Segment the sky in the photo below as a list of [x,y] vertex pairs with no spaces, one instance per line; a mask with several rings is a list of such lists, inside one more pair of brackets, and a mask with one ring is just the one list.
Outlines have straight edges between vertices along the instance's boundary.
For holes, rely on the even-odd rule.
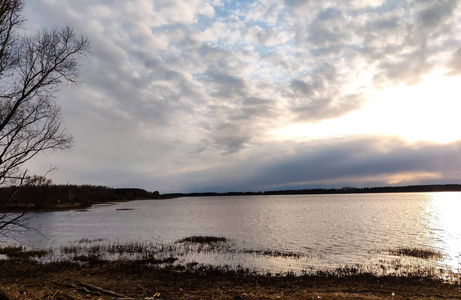
[[424,184],[461,183],[461,92],[461,0],[323,0],[246,0],[27,0],[24,12],[24,34],[35,34],[38,30],[71,26],[79,34],[87,37],[91,43],[91,57],[81,61],[79,87],[61,86],[56,102],[62,107],[63,125],[74,135],[75,145],[70,151],[44,153],[33,159],[27,166],[32,174],[43,174],[52,166],[58,169],[47,175],[56,183],[90,184],[114,187],[136,187],[159,192],[258,191],[286,189],[355,187]]

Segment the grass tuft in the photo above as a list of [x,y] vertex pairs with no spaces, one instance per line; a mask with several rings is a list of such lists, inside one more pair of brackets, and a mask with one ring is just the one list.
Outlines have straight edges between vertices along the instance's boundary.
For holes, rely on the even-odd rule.
[[[266,258],[287,261],[299,261],[305,263],[311,258],[318,259],[317,255],[270,250],[238,249],[232,240],[221,237],[199,236],[191,236],[170,244],[159,244],[148,242],[114,243],[93,244],[93,241],[78,241],[64,247],[37,251],[28,250],[20,246],[9,246],[0,248],[0,254],[8,255],[8,260],[0,261],[2,263],[14,262],[19,265],[32,262],[52,268],[57,267],[73,268],[73,266],[116,267],[127,268],[127,272],[139,274],[144,270],[153,269],[162,269],[180,272],[189,272],[199,274],[212,274],[233,272],[240,274],[262,274],[268,270],[256,268],[249,269],[238,263],[239,259],[254,259],[258,260]],[[461,284],[461,277],[458,273],[432,265],[421,264],[407,259],[393,257],[391,261],[385,259],[378,262],[364,265],[356,265],[317,269],[313,266],[305,266],[305,269],[269,272],[267,276],[283,277],[288,276],[301,276],[324,278],[342,278],[362,276],[382,277],[387,276],[405,278],[443,280],[453,283]],[[380,250],[375,252],[401,256],[408,256],[426,259],[443,256],[440,252],[428,249],[402,247],[394,249]],[[224,260],[220,261],[221,255]],[[230,261],[230,265],[225,264]]]
[[25,250],[24,249],[22,246],[6,246],[1,248],[0,249],[0,254],[6,255],[9,257],[17,255],[20,253],[21,253]]
[[223,243],[228,241],[228,239],[224,237],[206,236],[191,236],[189,237],[188,237],[178,240],[177,243],[191,243],[204,244]]
[[20,246],[7,246],[5,247],[1,247],[0,250],[0,254],[6,255],[9,259],[29,259],[34,257],[38,258],[43,257],[49,254],[51,250],[26,250],[24,247]]
[[443,256],[441,252],[435,250],[422,248],[416,248],[402,247],[404,248],[390,249],[389,248],[389,253],[393,255],[406,256],[425,259],[441,259]]
[[271,257],[290,258],[296,258],[298,259],[305,255],[301,255],[300,253],[290,252],[286,252],[274,250],[260,250],[246,249],[242,251],[242,253],[249,254],[259,255],[262,256]]

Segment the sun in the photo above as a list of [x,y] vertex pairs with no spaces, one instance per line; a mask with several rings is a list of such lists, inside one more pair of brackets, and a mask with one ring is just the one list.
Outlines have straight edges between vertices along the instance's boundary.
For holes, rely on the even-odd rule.
[[460,91],[461,83],[461,76],[456,77],[434,76],[426,79],[414,86],[403,86],[394,88],[381,92],[374,100],[369,103],[369,107],[365,107],[363,112],[377,118],[374,122],[370,122],[371,128],[377,132],[389,135],[397,135],[409,141],[431,141],[441,143],[446,143],[461,139],[461,118],[458,116],[461,111],[461,95]]
[[409,142],[426,141],[441,143],[448,143],[461,139],[461,76],[449,77],[440,74],[427,77],[418,84],[411,86],[398,86],[390,87],[384,90],[377,90],[361,109],[341,117],[312,124],[292,124],[276,130],[272,133],[278,139],[287,140],[305,140],[344,137],[357,135],[380,136],[397,136]]

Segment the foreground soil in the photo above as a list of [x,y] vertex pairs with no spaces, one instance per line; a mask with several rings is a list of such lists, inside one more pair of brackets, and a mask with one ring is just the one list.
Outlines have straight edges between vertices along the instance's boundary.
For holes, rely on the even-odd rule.
[[28,260],[9,259],[0,261],[0,300],[9,299],[380,299],[384,298],[401,299],[461,299],[461,286],[423,278],[376,277],[369,275],[361,275],[338,278],[313,276],[297,277],[275,277],[256,275],[245,272],[225,272],[213,269],[188,271],[171,268],[155,268],[136,263],[122,262],[106,262],[84,266],[68,263],[39,265]]

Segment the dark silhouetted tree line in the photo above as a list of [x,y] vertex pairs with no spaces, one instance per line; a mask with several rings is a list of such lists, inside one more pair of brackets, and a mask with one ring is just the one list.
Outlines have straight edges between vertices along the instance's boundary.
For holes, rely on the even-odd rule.
[[12,199],[15,201],[10,201],[5,205],[4,210],[30,210],[53,209],[80,208],[88,207],[95,203],[100,203],[124,200],[149,199],[157,199],[162,198],[158,192],[149,192],[142,189],[129,189],[131,188],[117,189],[102,186],[84,185],[59,185],[43,184],[39,184],[27,184],[18,189],[14,186],[6,187],[0,189],[0,202],[4,202],[8,199]]
[[400,186],[374,187],[357,188],[355,187],[346,187],[338,189],[309,189],[293,190],[289,190],[269,191],[263,193],[269,195],[301,194],[343,194],[366,193],[400,193],[423,192],[433,192],[456,191],[461,191],[461,185],[457,184],[446,184],[444,185],[422,185]]
[[321,188],[311,189],[283,190],[251,192],[228,192],[220,193],[216,192],[190,193],[175,193],[162,195],[165,197],[175,198],[176,197],[193,197],[216,196],[240,196],[263,195],[291,195],[314,194],[341,194],[374,193],[400,193],[423,192],[443,192],[452,191],[461,192],[461,184],[443,184],[441,185],[422,185],[400,186],[374,187],[367,187],[363,188],[349,187],[326,189]]

